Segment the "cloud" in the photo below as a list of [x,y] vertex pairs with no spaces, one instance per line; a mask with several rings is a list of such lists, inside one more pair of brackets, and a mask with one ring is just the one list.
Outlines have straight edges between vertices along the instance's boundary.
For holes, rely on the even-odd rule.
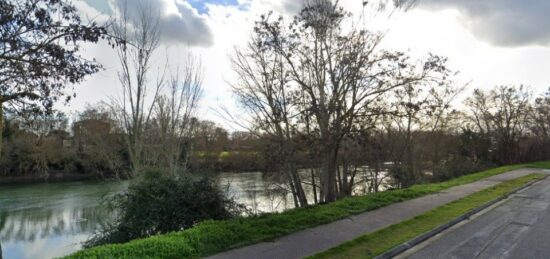
[[212,45],[214,36],[208,22],[208,16],[201,14],[195,8],[186,1],[182,0],[149,0],[145,1],[115,0],[110,0],[110,5],[112,9],[118,9],[126,3],[129,9],[130,15],[138,13],[135,9],[143,6],[146,8],[152,8],[153,12],[158,11],[160,15],[161,36],[163,41],[170,43],[182,43],[191,46],[200,46],[207,47]]
[[257,15],[264,14],[270,11],[274,12],[278,15],[282,15],[287,17],[291,17],[299,13],[302,8],[304,4],[305,0],[281,0],[277,1],[269,0],[243,0],[240,4],[241,6],[245,6],[249,13]]
[[482,0],[421,0],[419,7],[434,10],[453,8],[459,10],[464,17],[463,24],[479,39],[488,42],[494,45],[500,46],[513,47],[531,45],[541,45],[546,46],[550,45],[550,15],[547,14],[550,9],[550,1],[546,0]]
[[192,46],[210,46],[213,42],[213,35],[206,18],[198,13],[188,2],[182,1],[175,1],[177,12],[161,17],[161,22],[163,29],[163,34],[164,38],[170,41],[184,42]]
[[74,5],[77,9],[81,18],[82,18],[84,22],[93,21],[94,21],[101,24],[106,23],[107,23],[109,19],[108,15],[100,11],[95,7],[91,6],[89,2],[83,1],[74,1],[73,3]]

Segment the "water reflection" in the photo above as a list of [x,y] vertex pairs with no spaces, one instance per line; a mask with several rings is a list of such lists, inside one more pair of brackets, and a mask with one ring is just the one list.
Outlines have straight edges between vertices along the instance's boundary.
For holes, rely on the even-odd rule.
[[218,177],[220,185],[225,188],[228,196],[233,198],[248,208],[254,213],[281,211],[293,207],[292,198],[291,194],[283,183],[278,183],[267,174],[265,174],[258,172],[249,172],[245,173],[221,173]]
[[0,186],[0,241],[2,245],[4,258],[49,258],[62,256],[77,250],[81,247],[80,243],[85,240],[106,222],[110,219],[110,212],[98,204],[101,196],[116,192],[127,187],[125,182],[108,183],[102,182],[74,182],[70,183],[63,183],[28,185]]
[[[265,212],[280,212],[295,207],[292,194],[289,187],[285,182],[278,179],[274,175],[258,172],[249,172],[247,173],[223,173],[219,174],[219,184],[225,189],[228,196],[232,197],[240,203],[246,205],[254,214]],[[391,187],[391,180],[385,171],[375,173],[366,167],[361,167],[354,178],[355,184],[352,191],[353,195],[361,195],[376,191],[381,191]],[[304,183],[304,191],[310,205],[314,200],[313,181],[317,186],[319,182],[317,175],[311,181],[311,174],[309,169],[299,170],[299,172]]]

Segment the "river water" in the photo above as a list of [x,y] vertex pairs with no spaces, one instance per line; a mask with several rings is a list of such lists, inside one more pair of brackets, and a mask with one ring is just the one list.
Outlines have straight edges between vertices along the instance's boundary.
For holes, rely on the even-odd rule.
[[[5,186],[0,186],[0,242],[4,259],[24,259],[29,258],[36,259],[57,257],[69,254],[81,248],[81,243],[87,239],[106,222],[112,217],[111,213],[99,204],[102,196],[119,192],[127,189],[128,181],[110,182],[70,182]],[[228,196],[232,197],[240,203],[245,204],[253,213],[280,211],[295,207],[291,195],[287,192],[285,186],[266,174],[258,172],[250,173],[221,173],[216,176],[217,180]],[[306,192],[310,200],[314,199],[311,187],[306,186]],[[364,192],[367,185],[359,185],[356,190],[357,193]]]

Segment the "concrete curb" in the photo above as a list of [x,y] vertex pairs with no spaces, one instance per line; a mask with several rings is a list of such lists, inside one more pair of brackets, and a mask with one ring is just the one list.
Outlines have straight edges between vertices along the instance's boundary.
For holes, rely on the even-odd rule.
[[393,248],[380,255],[375,257],[375,259],[387,259],[392,258],[419,244],[428,239],[459,223],[465,220],[487,208],[509,197],[510,195],[520,191],[529,187],[535,183],[540,181],[548,177],[546,174],[543,178],[531,181],[526,184],[511,191],[472,210],[454,219],[412,239]]

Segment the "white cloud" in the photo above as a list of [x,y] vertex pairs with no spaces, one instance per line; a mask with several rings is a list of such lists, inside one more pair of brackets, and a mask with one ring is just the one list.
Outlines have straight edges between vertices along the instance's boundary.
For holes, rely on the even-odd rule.
[[138,15],[137,8],[147,8],[159,13],[159,20],[161,31],[161,37],[165,42],[180,43],[192,46],[211,46],[214,37],[208,23],[208,17],[201,14],[187,2],[182,0],[136,0],[132,1],[126,0],[110,0],[110,6],[113,11],[120,11],[121,8],[128,8],[128,12],[130,17]]
[[550,1],[544,0],[482,0],[423,0],[420,7],[432,10],[438,10],[452,8],[458,10],[463,16],[462,21],[465,26],[471,30],[476,37],[495,45],[502,46],[546,45],[550,44],[550,15],[547,14],[550,9]]
[[463,15],[460,10],[449,8],[442,10],[432,10],[421,8],[410,11],[396,19],[388,33],[384,43],[385,47],[407,51],[418,57],[429,52],[448,57],[450,67],[461,72],[459,78],[463,82],[471,81],[471,88],[491,88],[497,85],[508,84],[524,84],[532,86],[535,93],[542,93],[550,84],[550,76],[544,69],[550,66],[550,48],[539,46],[528,46],[512,48],[494,45],[477,37],[468,27],[464,26]]

